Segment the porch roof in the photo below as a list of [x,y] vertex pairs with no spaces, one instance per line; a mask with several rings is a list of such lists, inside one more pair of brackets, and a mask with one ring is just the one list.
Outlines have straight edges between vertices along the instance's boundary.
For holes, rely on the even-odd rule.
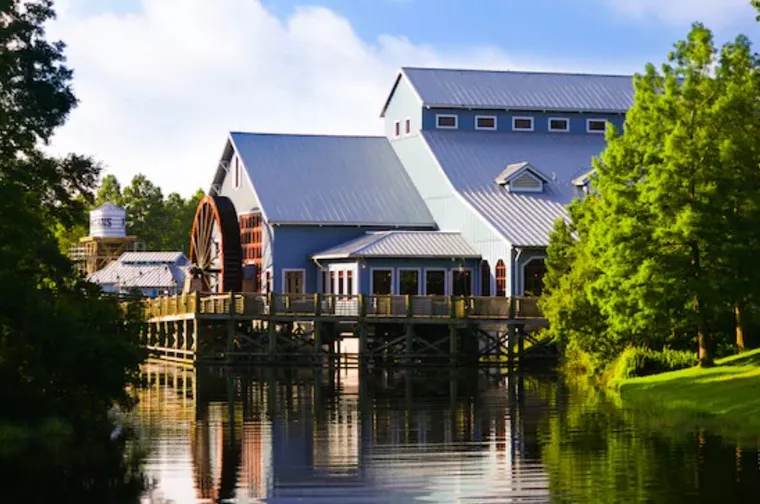
[[313,259],[318,260],[360,258],[438,258],[477,259],[481,257],[459,232],[429,231],[382,231],[380,232],[370,232],[360,237],[313,255]]

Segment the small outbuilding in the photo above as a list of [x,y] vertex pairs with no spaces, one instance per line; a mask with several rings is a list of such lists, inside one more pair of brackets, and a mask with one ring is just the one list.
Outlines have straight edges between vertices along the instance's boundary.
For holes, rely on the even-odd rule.
[[189,259],[181,252],[126,252],[102,269],[90,275],[88,280],[101,286],[103,291],[109,293],[129,294],[137,292],[146,297],[154,297],[162,295],[175,295],[182,292],[186,277],[189,273],[190,267]]

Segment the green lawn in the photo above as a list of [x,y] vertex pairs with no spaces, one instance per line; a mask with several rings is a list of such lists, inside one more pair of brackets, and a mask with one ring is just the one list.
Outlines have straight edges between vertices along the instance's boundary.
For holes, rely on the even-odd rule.
[[760,349],[718,360],[715,367],[704,369],[697,367],[640,378],[625,380],[620,387],[620,393],[624,403],[647,412],[660,423],[673,426],[703,427],[733,437],[760,437]]

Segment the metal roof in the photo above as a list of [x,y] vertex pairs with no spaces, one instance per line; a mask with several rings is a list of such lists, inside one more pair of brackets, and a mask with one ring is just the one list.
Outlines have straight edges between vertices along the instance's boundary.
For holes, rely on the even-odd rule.
[[189,265],[180,266],[163,264],[159,265],[137,264],[132,264],[114,261],[102,269],[90,275],[87,280],[100,285],[116,285],[120,288],[182,288]]
[[183,252],[166,252],[150,251],[148,252],[126,252],[119,256],[118,261],[127,264],[150,264],[163,263],[170,264],[179,263],[183,264],[189,261]]
[[313,258],[319,260],[368,257],[431,258],[477,258],[481,257],[458,232],[428,231],[384,231],[382,232],[372,232],[314,255]]
[[[576,191],[571,181],[590,169],[593,157],[597,156],[605,147],[605,139],[599,135],[581,135],[556,133],[521,135],[496,135],[489,133],[444,131],[432,130],[421,133],[454,187],[469,204],[473,207],[503,236],[515,246],[546,246],[555,220],[560,217],[566,218],[565,205],[575,197]],[[552,180],[544,185],[543,193],[511,193],[494,181],[495,177],[507,164],[526,160],[544,173],[553,174]]]
[[495,178],[495,182],[503,185],[510,182],[525,171],[529,171],[534,175],[546,183],[550,182],[551,179],[528,162],[522,162],[518,163],[513,163],[509,165]]
[[260,134],[232,132],[231,139],[246,168],[265,215],[270,223],[296,224],[391,225],[422,227],[435,227],[435,223],[426,206],[386,138],[378,137]]
[[559,73],[419,68],[404,67],[402,72],[409,80],[425,106],[438,107],[492,108],[522,110],[571,111],[610,113],[624,113],[633,105],[633,76]]

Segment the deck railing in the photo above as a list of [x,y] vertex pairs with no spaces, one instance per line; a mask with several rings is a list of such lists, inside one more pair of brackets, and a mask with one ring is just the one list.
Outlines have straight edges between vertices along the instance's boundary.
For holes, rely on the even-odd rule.
[[351,295],[329,294],[289,294],[229,293],[223,294],[193,293],[142,300],[146,318],[186,315],[190,314],[209,315],[267,316],[271,315],[308,318],[323,317],[381,319],[421,318],[426,319],[464,319],[497,320],[542,318],[537,304],[538,298],[530,297],[428,296],[404,295]]

